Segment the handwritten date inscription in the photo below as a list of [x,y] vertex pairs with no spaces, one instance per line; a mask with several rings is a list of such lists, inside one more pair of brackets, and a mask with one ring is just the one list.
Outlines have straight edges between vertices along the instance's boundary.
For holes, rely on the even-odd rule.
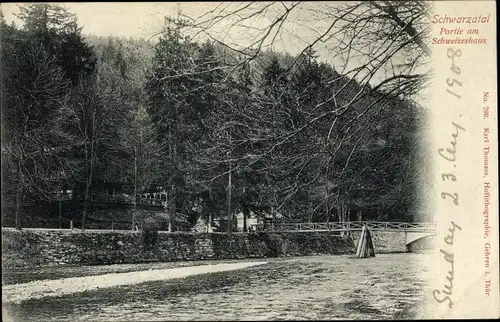
[[[440,290],[436,289],[432,292],[435,300],[440,303],[447,302],[449,308],[453,308],[453,303],[452,299],[453,291],[454,269],[455,258],[453,253],[446,250],[440,249],[440,251],[443,255],[444,260],[451,266],[446,277],[447,283],[444,284],[444,288]],[[452,227],[448,229],[449,233],[444,239],[445,243],[452,246],[454,242],[455,234],[456,229],[461,230],[463,229],[452,221],[451,222]]]
[[[449,249],[439,249],[445,261],[449,266],[446,277],[446,281],[442,289],[434,289],[433,294],[434,299],[439,303],[446,303],[450,309],[453,307],[453,285],[455,273],[455,267],[456,259],[452,249],[455,239],[455,232],[463,229],[453,221],[450,221],[451,227],[449,227],[447,234],[444,238],[444,242],[449,245]],[[447,147],[439,148],[437,152],[447,163],[450,167],[450,169],[441,174],[441,180],[447,184],[455,185],[458,180],[457,175],[453,173],[457,166],[457,156],[459,141],[459,136],[461,132],[466,132],[465,128],[457,122],[451,122],[452,127],[451,134],[451,141]],[[445,80],[448,86],[446,92],[456,101],[462,101],[462,96],[463,84],[460,79],[462,71],[457,61],[462,57],[462,51],[459,49],[448,48],[447,53],[447,57],[451,63],[450,69],[454,76]],[[451,201],[454,206],[459,206],[459,196],[457,192],[441,192],[442,199]]]
[[[465,131],[465,128],[454,122],[452,122],[454,129],[453,133],[451,134],[452,138],[450,142],[451,147],[445,148],[439,148],[438,151],[439,155],[446,160],[454,163],[453,166],[455,169],[456,167],[455,161],[457,160],[456,154],[457,150],[458,139],[460,131]],[[459,205],[458,198],[458,193],[441,192],[441,197],[444,199],[450,199],[456,207]],[[441,177],[443,181],[453,181],[451,182],[457,181],[457,177],[452,173],[442,173]]]

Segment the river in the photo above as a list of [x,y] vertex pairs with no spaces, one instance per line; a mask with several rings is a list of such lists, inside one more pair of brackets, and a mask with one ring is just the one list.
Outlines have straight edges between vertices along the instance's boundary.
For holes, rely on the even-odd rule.
[[429,272],[422,264],[429,254],[380,254],[373,258],[356,259],[351,256],[317,256],[274,259],[265,264],[239,270],[192,276],[185,278],[109,288],[62,296],[28,301],[6,308],[16,321],[143,321],[190,320],[221,320],[362,319],[412,319],[418,303],[423,297],[425,279]]

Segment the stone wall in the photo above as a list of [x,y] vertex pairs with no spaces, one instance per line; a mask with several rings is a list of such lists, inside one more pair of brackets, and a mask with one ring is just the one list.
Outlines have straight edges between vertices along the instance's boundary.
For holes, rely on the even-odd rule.
[[309,234],[297,233],[270,234],[264,233],[235,233],[231,235],[212,233],[186,233],[107,231],[92,231],[27,229],[19,231],[12,229],[2,229],[2,268],[27,267],[38,267],[58,265],[88,265],[169,261],[212,259],[226,259],[289,256],[300,256],[326,254],[354,254],[354,244],[351,238],[335,236],[324,233]]

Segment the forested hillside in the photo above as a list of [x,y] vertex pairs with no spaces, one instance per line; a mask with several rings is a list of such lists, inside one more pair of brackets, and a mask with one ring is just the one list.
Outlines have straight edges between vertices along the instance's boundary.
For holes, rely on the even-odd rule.
[[[227,220],[228,215],[241,211],[248,217],[251,212],[261,216],[279,211],[284,221],[321,221],[372,220],[412,221],[416,214],[416,189],[423,179],[420,145],[423,116],[422,107],[396,92],[363,84],[336,71],[334,66],[320,62],[312,50],[295,57],[282,53],[263,51],[252,62],[243,61],[238,53],[211,42],[194,42],[173,25],[166,25],[161,37],[153,41],[83,35],[73,14],[55,5],[26,4],[21,11],[22,26],[9,25],[1,18],[2,205],[10,204],[2,218],[16,218],[17,228],[32,216],[44,216],[57,222],[57,213],[52,211],[41,213],[30,210],[33,203],[54,204],[60,197],[60,191],[72,190],[72,198],[81,200],[81,227],[85,226],[93,194],[101,193],[102,182],[119,183],[121,193],[133,196],[146,192],[164,190],[168,193],[167,211],[186,214],[193,225],[199,217]],[[173,215],[171,226],[176,227]]]

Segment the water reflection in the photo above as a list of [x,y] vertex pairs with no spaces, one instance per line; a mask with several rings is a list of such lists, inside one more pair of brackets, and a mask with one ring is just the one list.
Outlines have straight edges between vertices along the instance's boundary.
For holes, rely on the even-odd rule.
[[60,297],[29,301],[8,309],[21,320],[46,321],[98,321],[125,320],[129,321],[188,320],[269,320],[302,319],[384,319],[411,318],[417,301],[422,297],[425,273],[420,260],[425,254],[392,254],[363,259],[355,259],[348,256],[324,256],[293,258],[273,261],[265,265],[239,270],[194,276],[182,279],[146,283],[87,292]]

